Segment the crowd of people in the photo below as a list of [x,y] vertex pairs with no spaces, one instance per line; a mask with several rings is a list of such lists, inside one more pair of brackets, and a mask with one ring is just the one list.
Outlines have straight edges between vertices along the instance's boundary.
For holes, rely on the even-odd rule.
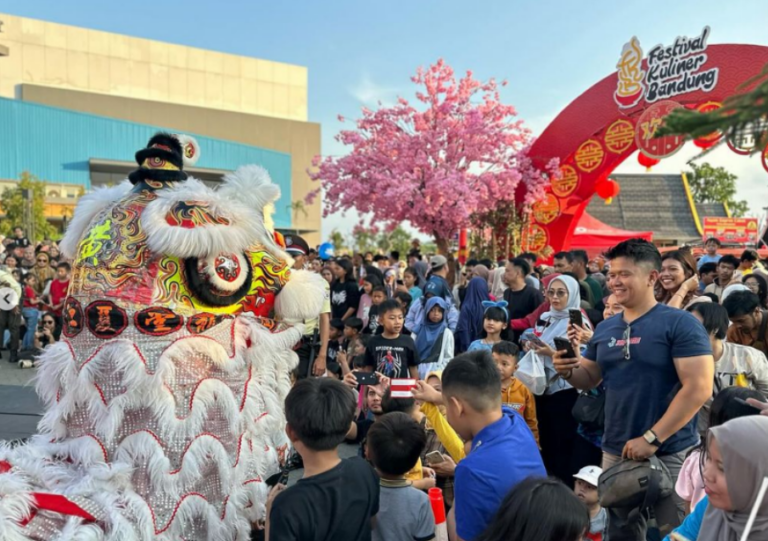
[[71,263],[62,256],[56,243],[47,239],[34,245],[25,235],[23,228],[15,227],[12,236],[3,238],[0,244],[0,287],[13,289],[19,302],[8,310],[0,306],[0,346],[9,351],[8,361],[17,364],[23,368],[33,367],[32,359],[35,354],[60,339],[63,307],[70,281]]
[[[538,256],[524,252],[507,260],[469,259],[463,265],[442,255],[422,256],[417,243],[404,259],[399,253],[340,256],[323,261],[301,236],[284,238],[295,267],[321,274],[327,287],[326,305],[316,319],[305,321],[293,386],[285,402],[286,431],[296,453],[289,464],[302,463],[303,479],[288,487],[277,481],[268,498],[266,528],[258,534],[272,540],[428,540],[440,535],[429,499],[438,488],[447,513],[446,530],[451,541],[531,540],[544,541],[674,539],[733,540],[745,530],[750,512],[758,506],[751,539],[768,539],[768,499],[760,500],[760,486],[768,471],[768,273],[754,250],[720,257],[717,239],[706,242],[707,253],[697,261],[686,248],[662,253],[651,243],[633,238],[592,259],[583,249],[555,253],[552,266],[540,265]],[[0,336],[14,363],[57,341],[71,269],[52,241],[32,244],[20,228],[2,242],[0,285],[16,290],[20,306],[0,312]],[[659,484],[653,491],[625,481],[640,472]],[[337,448],[343,443],[357,446],[357,458],[340,460]]]
[[[439,487],[448,513],[447,528],[451,540],[497,540],[662,539],[737,539],[753,506],[759,506],[751,540],[768,538],[768,501],[757,502],[762,479],[768,475],[768,418],[768,354],[765,269],[753,251],[719,257],[719,243],[713,238],[699,262],[686,248],[662,253],[652,244],[638,239],[623,242],[595,259],[580,250],[555,253],[552,267],[539,265],[537,256],[524,253],[501,262],[472,259],[461,265],[441,255],[425,257],[416,248],[402,261],[399,253],[343,255],[324,262],[298,237],[288,247],[296,266],[322,274],[328,282],[327,333],[320,323],[314,337],[306,336],[308,359],[295,374],[294,393],[312,393],[312,404],[294,416],[287,401],[288,434],[305,463],[304,478],[291,488],[276,487],[270,496],[269,539],[433,539],[437,534],[427,492]],[[659,473],[668,491],[627,493],[627,476],[638,475],[632,465]],[[358,445],[358,458],[340,460],[335,449],[344,442]]]

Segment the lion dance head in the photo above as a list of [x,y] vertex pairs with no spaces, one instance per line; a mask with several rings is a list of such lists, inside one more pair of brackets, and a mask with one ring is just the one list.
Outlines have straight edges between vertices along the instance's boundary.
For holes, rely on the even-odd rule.
[[61,244],[62,252],[73,260],[73,273],[63,311],[63,337],[42,354],[35,388],[47,407],[36,435],[24,444],[0,446],[0,537],[3,541],[68,539],[87,540],[248,540],[251,525],[263,517],[268,488],[263,481],[279,470],[289,444],[284,433],[283,400],[290,386],[289,373],[297,362],[292,347],[303,335],[303,321],[318,316],[325,294],[320,276],[290,269],[291,260],[265,224],[265,209],[279,197],[279,189],[260,166],[245,166],[229,174],[215,190],[184,172],[199,156],[198,144],[190,137],[160,133],[135,155],[139,166],[124,183],[83,196]]

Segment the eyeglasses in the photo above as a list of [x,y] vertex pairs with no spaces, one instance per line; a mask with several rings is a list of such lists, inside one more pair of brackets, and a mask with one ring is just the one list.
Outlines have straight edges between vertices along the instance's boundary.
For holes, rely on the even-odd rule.
[[630,350],[631,330],[630,324],[629,326],[628,324],[623,334],[624,345],[623,348],[623,355],[625,360],[630,360],[631,356]]
[[49,260],[46,258],[39,258],[38,257],[37,262],[46,262]]
[[44,323],[46,325],[55,325],[55,322],[51,320],[45,320]]
[[547,292],[547,296],[552,297],[563,298],[567,297],[568,293],[566,290],[550,290]]

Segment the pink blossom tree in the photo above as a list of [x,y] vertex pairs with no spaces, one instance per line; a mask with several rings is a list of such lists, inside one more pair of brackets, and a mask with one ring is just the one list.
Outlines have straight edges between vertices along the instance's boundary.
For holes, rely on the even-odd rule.
[[[370,214],[372,222],[387,227],[407,221],[418,230],[433,236],[441,253],[447,253],[449,239],[460,229],[473,225],[473,220],[502,204],[528,207],[543,195],[548,176],[533,167],[525,152],[533,141],[530,132],[516,116],[515,107],[501,103],[498,88],[507,82],[477,81],[469,71],[458,81],[451,66],[440,60],[427,69],[419,68],[412,80],[419,88],[416,93],[417,107],[400,97],[395,105],[374,110],[362,108],[362,117],[355,122],[355,129],[341,131],[335,138],[351,148],[348,154],[338,157],[316,157],[309,173],[313,180],[320,181],[325,193],[324,215],[353,208],[363,214]],[[319,189],[307,196],[310,203]]]

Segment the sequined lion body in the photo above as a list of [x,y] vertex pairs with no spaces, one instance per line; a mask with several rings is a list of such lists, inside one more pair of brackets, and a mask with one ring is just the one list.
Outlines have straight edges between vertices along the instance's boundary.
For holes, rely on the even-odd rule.
[[61,248],[74,262],[70,287],[63,311],[63,340],[46,349],[40,358],[36,387],[46,409],[35,436],[22,445],[0,446],[0,536],[1,540],[247,540],[253,523],[263,518],[268,488],[263,481],[278,471],[288,449],[282,405],[290,385],[289,374],[297,360],[292,348],[304,332],[301,321],[319,313],[325,292],[317,276],[289,270],[291,261],[264,225],[264,207],[280,195],[261,167],[247,166],[226,177],[217,191],[192,178],[177,183],[147,179],[97,191],[82,198]]

